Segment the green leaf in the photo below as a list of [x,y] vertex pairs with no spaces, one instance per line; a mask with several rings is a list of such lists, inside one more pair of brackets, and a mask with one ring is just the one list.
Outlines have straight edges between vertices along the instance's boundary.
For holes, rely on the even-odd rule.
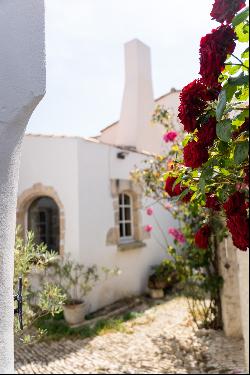
[[220,153],[226,153],[228,150],[228,146],[229,148],[228,142],[220,141],[218,145],[218,149]]
[[245,59],[243,58],[249,59],[249,47],[247,47],[241,55],[242,58]]
[[243,71],[239,76],[235,77],[230,77],[228,80],[228,84],[230,85],[239,86],[248,84],[249,80],[249,76],[248,75],[244,75]]
[[221,168],[220,171],[224,176],[226,176],[230,175],[230,172],[224,168]]
[[232,21],[232,25],[235,27],[241,23],[246,20],[249,14],[249,7],[246,7],[243,11],[239,13],[234,17]]
[[234,95],[237,90],[237,86],[233,86],[233,85],[226,84],[223,88],[225,91],[226,89],[226,98],[227,102],[230,102],[232,99]]
[[183,147],[185,147],[189,141],[192,136],[189,134],[183,139],[182,143]]
[[249,38],[249,26],[246,24],[245,24],[242,23],[237,26],[236,25],[235,31],[237,35],[238,39],[238,41],[244,43],[248,42]]
[[241,66],[239,65],[234,65],[234,64],[230,62],[229,64],[228,62],[226,66],[225,64],[225,71],[229,73],[231,75],[233,75],[237,73],[241,68]]
[[216,110],[216,117],[217,121],[220,121],[223,115],[224,111],[226,107],[227,99],[226,91],[224,89],[220,92],[219,99]]
[[183,177],[181,174],[175,181],[173,185],[172,190],[176,187],[176,185],[180,183],[183,179]]
[[201,177],[202,178],[205,180],[209,180],[212,177],[213,173],[213,169],[210,165],[209,167],[205,167],[202,172]]
[[199,180],[199,184],[198,185],[202,194],[206,194],[205,193],[206,182],[205,179],[201,176]]
[[249,87],[245,86],[241,87],[239,91],[235,95],[238,100],[243,102],[248,100],[249,94]]
[[224,142],[229,142],[231,139],[232,128],[231,127],[232,125],[230,120],[224,120],[226,121],[222,121],[218,123],[217,122],[216,129],[216,133],[219,139],[223,141]]
[[247,47],[243,53],[242,52],[241,56],[243,59],[245,58],[248,59],[249,57],[249,47]]
[[197,178],[198,176],[198,172],[199,171],[195,170],[193,171],[192,171],[191,175],[193,176],[191,177]]
[[187,189],[186,189],[178,196],[178,200],[182,200],[189,192],[190,191],[188,187]]
[[249,151],[249,146],[248,141],[245,141],[237,143],[235,148],[234,155],[234,161],[236,164],[240,164],[245,160],[247,159]]

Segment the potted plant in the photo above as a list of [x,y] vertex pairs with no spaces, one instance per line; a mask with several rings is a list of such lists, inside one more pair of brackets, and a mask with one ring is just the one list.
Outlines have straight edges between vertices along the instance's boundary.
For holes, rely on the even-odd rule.
[[94,265],[90,267],[87,267],[81,264],[78,264],[68,258],[57,262],[53,265],[55,281],[60,285],[60,287],[66,295],[66,299],[63,306],[64,316],[67,323],[71,326],[76,326],[80,325],[84,322],[87,308],[85,300],[86,295],[90,292],[96,283],[99,279],[98,273],[97,266]]
[[165,259],[167,260],[162,261],[160,265],[156,266],[153,267],[153,273],[149,276],[148,283],[149,292],[151,297],[155,299],[162,298],[164,297],[164,290],[172,287],[178,280],[176,269],[174,264],[171,260]]

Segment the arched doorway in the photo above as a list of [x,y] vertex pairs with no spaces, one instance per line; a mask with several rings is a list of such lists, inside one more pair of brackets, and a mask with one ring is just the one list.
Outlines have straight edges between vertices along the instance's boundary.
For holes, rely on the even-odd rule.
[[59,209],[55,201],[51,198],[46,196],[42,196],[35,199],[30,205],[28,209],[28,215],[27,219],[28,226],[28,230],[33,232],[35,237],[35,242],[38,244],[43,243],[47,245],[49,250],[51,250],[59,252],[60,244],[60,228],[59,213]]

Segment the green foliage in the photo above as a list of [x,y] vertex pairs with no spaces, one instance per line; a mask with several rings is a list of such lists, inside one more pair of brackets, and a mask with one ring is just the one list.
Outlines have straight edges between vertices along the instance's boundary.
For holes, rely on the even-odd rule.
[[236,164],[240,164],[245,161],[248,157],[249,148],[249,144],[248,141],[244,141],[242,142],[238,142],[235,147],[234,156],[234,161]]
[[38,290],[34,289],[32,280],[37,274],[45,276],[47,270],[55,260],[58,254],[49,251],[44,244],[37,245],[34,241],[34,234],[28,231],[26,241],[24,241],[20,235],[20,228],[17,228],[15,247],[14,280],[14,294],[17,289],[18,281],[18,277],[22,275],[23,281],[23,313],[24,331],[20,331],[17,319],[15,319],[15,327],[16,335],[26,343],[30,342],[32,340],[40,338],[44,333],[42,330],[34,332],[32,335],[27,332],[34,326],[35,321],[40,317],[46,314],[56,315],[62,311],[62,306],[65,300],[65,296],[61,289],[52,283],[45,282]]
[[[202,206],[204,201],[204,193],[215,194],[221,203],[224,203],[230,194],[236,190],[236,185],[244,183],[245,171],[248,164],[248,153],[249,129],[240,130],[240,126],[249,118],[249,47],[247,46],[239,57],[233,55],[228,57],[225,68],[220,77],[222,88],[217,103],[209,104],[205,110],[201,117],[212,116],[216,116],[217,122],[216,130],[217,136],[212,146],[209,150],[209,160],[200,167],[196,169],[186,168],[183,164],[182,156],[178,155],[175,165],[174,173],[181,181],[185,181],[185,186],[195,192],[191,199]],[[236,15],[232,23],[235,29],[238,43],[246,43],[249,39],[249,9],[245,8],[243,11]],[[185,146],[189,140],[196,136],[195,132],[184,138],[183,146]],[[244,191],[248,196],[248,190]]]
[[244,11],[242,11],[236,15],[232,21],[232,25],[235,27],[240,24],[247,20],[247,19],[249,15],[249,7],[247,7],[242,10]]
[[231,127],[231,121],[229,120],[225,120],[217,123],[216,132],[219,139],[226,143],[230,141],[231,139],[232,128]]
[[52,264],[52,276],[55,282],[64,293],[66,297],[65,304],[73,304],[78,303],[84,301],[85,296],[91,292],[93,288],[100,279],[99,273],[102,273],[106,278],[109,276],[115,276],[119,275],[120,271],[118,268],[110,269],[104,267],[100,270],[98,270],[98,266],[94,265],[87,267],[74,261],[68,257],[58,260]]
[[222,90],[220,93],[218,102],[216,110],[216,117],[217,121],[220,121],[223,115],[224,111],[226,107],[227,99],[227,95],[226,90]]

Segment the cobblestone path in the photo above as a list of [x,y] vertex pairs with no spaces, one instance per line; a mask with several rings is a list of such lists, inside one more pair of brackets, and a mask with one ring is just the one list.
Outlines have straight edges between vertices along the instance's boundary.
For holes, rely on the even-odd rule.
[[246,373],[244,369],[243,346],[243,341],[239,339],[226,338],[221,331],[203,330],[195,331],[187,312],[186,300],[182,298],[176,298],[158,306],[146,309],[143,315],[132,321],[125,323],[125,331],[109,333],[89,339],[71,341],[67,340],[62,340],[58,342],[45,342],[29,346],[16,346],[15,355],[17,373],[22,374],[142,374],[213,374]]

